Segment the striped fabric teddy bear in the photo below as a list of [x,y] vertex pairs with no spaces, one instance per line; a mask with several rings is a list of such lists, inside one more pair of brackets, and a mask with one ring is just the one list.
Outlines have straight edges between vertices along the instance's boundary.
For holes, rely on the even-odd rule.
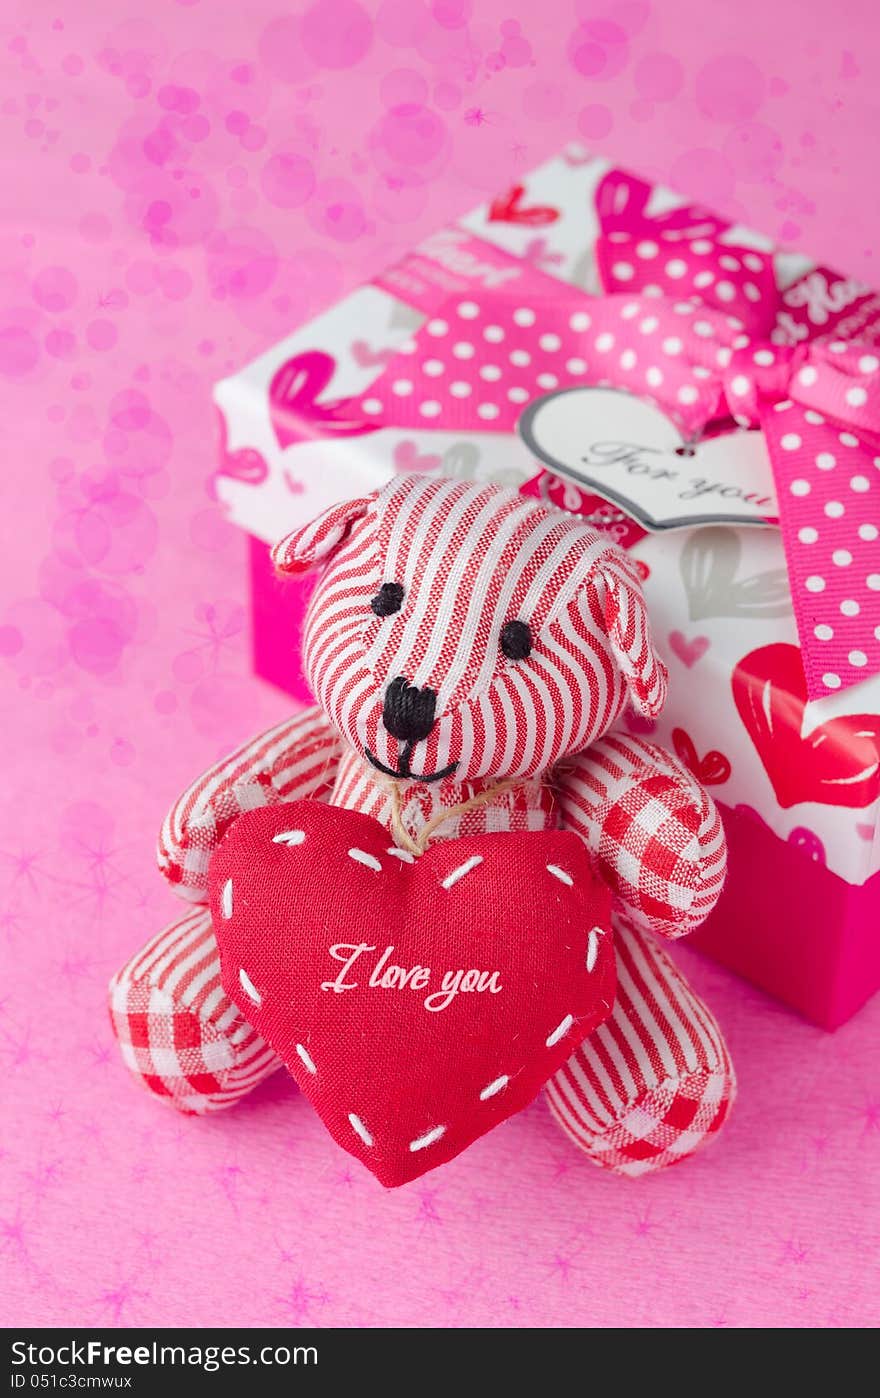
[[713,1137],[730,1113],[736,1080],[719,1026],[659,944],[687,934],[711,912],[724,882],[725,843],[717,810],[696,779],[667,752],[617,726],[628,701],[644,717],[658,714],[668,679],[654,648],[638,573],[627,556],[577,518],[495,484],[404,475],[372,495],[338,504],[276,545],[273,558],[281,576],[319,570],[302,637],[305,669],[318,702],[219,762],[180,797],[161,828],[159,866],[188,909],[128,962],[110,983],[111,1017],[127,1067],[155,1094],[186,1113],[208,1113],[231,1105],[284,1064],[338,1141],[388,1185],[400,1184],[450,1158],[545,1089],[550,1110],[567,1136],[598,1165],[631,1177],[680,1161]]

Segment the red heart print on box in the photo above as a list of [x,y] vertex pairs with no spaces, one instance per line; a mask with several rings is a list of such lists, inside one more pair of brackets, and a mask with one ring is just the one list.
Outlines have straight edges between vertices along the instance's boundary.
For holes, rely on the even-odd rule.
[[541,227],[557,221],[560,215],[558,210],[550,206],[533,205],[527,207],[523,201],[526,193],[525,186],[515,185],[503,195],[497,197],[491,202],[488,216],[489,222],[504,222],[532,227]]
[[365,341],[357,338],[351,345],[350,349],[351,357],[360,368],[382,367],[395,357],[396,350],[392,348],[382,348],[375,350]]
[[278,1053],[338,1144],[362,1161],[386,1187],[400,1185],[445,1162],[528,1103],[584,1038],[608,1016],[614,999],[615,969],[609,922],[610,894],[593,876],[585,847],[573,832],[549,831],[493,834],[438,842],[417,859],[394,846],[385,828],[364,814],[309,801],[247,812],[234,823],[212,857],[209,875],[211,911],[220,951],[223,986],[259,1034]]
[[228,445],[228,426],[224,413],[218,407],[217,412],[219,436],[219,451],[220,465],[218,474],[237,480],[249,485],[260,485],[265,481],[269,473],[269,467],[265,459],[259,451],[251,447],[244,447],[233,450]]
[[803,727],[808,694],[799,649],[791,644],[775,643],[750,652],[738,663],[732,677],[733,695],[737,710],[766,771],[780,805],[785,809],[805,801],[859,809],[873,804],[880,796],[880,717],[865,713],[830,718],[804,736]]
[[292,444],[318,435],[341,436],[356,435],[376,430],[376,424],[365,420],[357,413],[351,411],[352,399],[320,399],[332,380],[335,369],[335,359],[324,351],[313,350],[300,353],[289,358],[275,371],[268,390],[269,415],[277,443],[283,449]]
[[692,772],[699,782],[706,786],[724,784],[731,776],[731,765],[729,759],[718,750],[710,750],[700,757],[692,738],[683,728],[673,728],[672,733],[673,745],[677,755],[685,766]]
[[688,668],[692,668],[702,657],[710,647],[711,642],[708,636],[700,635],[688,639],[680,630],[674,630],[669,634],[668,641],[669,648],[682,663]]
[[393,451],[394,470],[403,474],[433,471],[440,467],[442,459],[437,453],[420,453],[417,446],[416,442],[407,439],[398,443]]

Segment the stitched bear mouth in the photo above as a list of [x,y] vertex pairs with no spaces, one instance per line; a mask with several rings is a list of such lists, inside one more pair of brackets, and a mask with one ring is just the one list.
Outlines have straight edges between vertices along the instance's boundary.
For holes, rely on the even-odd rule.
[[410,761],[413,747],[413,743],[407,743],[402,747],[397,770],[382,763],[365,745],[364,752],[368,762],[381,772],[396,779],[406,779],[424,783],[431,783],[442,780],[452,774],[459,764],[454,761],[438,771],[428,774],[418,774],[411,771]]

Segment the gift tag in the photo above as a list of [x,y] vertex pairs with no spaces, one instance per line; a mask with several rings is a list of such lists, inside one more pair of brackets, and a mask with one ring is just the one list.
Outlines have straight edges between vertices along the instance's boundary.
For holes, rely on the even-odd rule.
[[212,857],[209,874],[212,916],[220,952],[223,986],[250,1023],[279,1055],[338,1143],[362,1161],[386,1187],[402,1184],[454,1157],[470,1143],[525,1106],[611,1010],[615,985],[609,890],[594,878],[585,844],[571,831],[496,833],[438,842],[417,858],[394,846],[387,829],[363,813],[305,801],[246,812],[233,824]]
[[688,445],[675,425],[656,405],[625,391],[580,386],[550,393],[533,401],[519,419],[518,430],[529,449],[555,473],[615,503],[647,529],[657,531],[707,524],[778,525],[778,510],[772,471],[762,432],[736,431]]

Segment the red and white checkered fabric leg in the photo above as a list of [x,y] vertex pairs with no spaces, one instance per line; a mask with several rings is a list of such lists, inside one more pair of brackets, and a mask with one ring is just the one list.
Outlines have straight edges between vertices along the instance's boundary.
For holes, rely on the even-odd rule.
[[693,776],[662,748],[625,734],[614,733],[594,743],[586,752],[567,763],[558,787],[561,822],[581,835],[594,855],[601,877],[607,882],[635,925],[672,939],[689,933],[707,917],[720,895],[726,871],[726,840],[715,803]]
[[568,1136],[598,1165],[631,1178],[679,1162],[713,1139],[728,1117],[735,1098],[735,1074],[718,1024],[661,948],[618,917],[615,926],[619,991],[611,1017],[585,1041],[546,1086],[551,1111]]
[[226,996],[221,985],[219,955],[208,909],[197,907],[161,932],[113,977],[110,986],[110,1017],[125,1063],[148,1089],[185,1113],[204,1114],[230,1106],[276,1069],[281,1063]]
[[162,825],[158,845],[159,868],[178,895],[194,903],[207,900],[207,869],[212,851],[232,822],[242,813],[260,806],[301,799],[328,797],[334,783],[340,747],[339,736],[319,709],[310,707],[248,742],[199,777],[177,800]]

